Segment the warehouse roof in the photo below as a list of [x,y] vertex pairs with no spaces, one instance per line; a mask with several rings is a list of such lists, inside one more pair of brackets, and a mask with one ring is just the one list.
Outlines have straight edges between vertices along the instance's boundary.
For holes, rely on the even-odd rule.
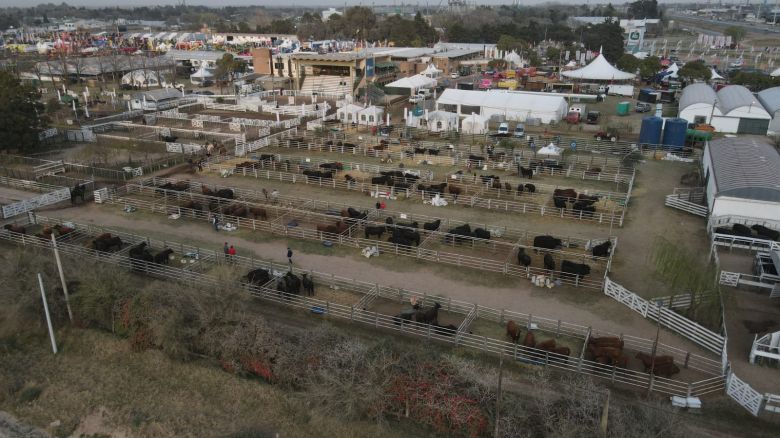
[[717,195],[722,195],[740,198],[774,202],[780,202],[780,155],[775,147],[769,144],[766,139],[755,137],[736,137],[716,140],[709,142],[707,149],[713,168],[712,174],[716,187]]
[[724,115],[740,107],[751,106],[757,107],[763,109],[757,101],[756,97],[746,88],[740,85],[730,85],[721,89],[717,92],[718,102],[720,108]]
[[773,115],[778,111],[780,111],[780,87],[774,87],[762,91],[758,93],[758,98],[761,103],[768,112]]
[[711,86],[704,83],[694,83],[684,88],[679,102],[679,109],[682,110],[694,104],[704,103],[712,106],[716,101],[717,95]]

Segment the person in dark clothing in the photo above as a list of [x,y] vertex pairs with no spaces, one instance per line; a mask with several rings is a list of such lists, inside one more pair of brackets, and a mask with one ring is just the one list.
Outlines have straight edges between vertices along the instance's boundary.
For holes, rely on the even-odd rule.
[[288,246],[287,251],[287,256],[289,264],[292,265],[293,261],[292,262],[293,251]]

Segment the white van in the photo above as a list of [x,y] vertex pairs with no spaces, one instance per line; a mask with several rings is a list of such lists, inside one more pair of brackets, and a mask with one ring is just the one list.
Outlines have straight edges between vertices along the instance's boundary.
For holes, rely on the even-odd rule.
[[500,134],[508,135],[509,133],[509,124],[506,122],[504,122],[499,125],[499,127],[497,133]]

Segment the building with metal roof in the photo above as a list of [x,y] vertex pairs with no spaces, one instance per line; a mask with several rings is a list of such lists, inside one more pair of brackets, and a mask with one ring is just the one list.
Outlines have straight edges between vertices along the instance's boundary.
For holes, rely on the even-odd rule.
[[702,159],[703,173],[705,177],[706,195],[711,217],[738,216],[757,219],[756,221],[776,221],[780,216],[780,153],[767,139],[756,136],[743,136],[739,137],[719,139],[707,143]]
[[683,90],[679,105],[679,117],[685,119],[690,123],[697,124],[707,123],[713,126],[717,132],[766,135],[772,117],[764,108],[758,98],[751,93],[748,89],[740,85],[732,85],[721,88],[717,93],[710,86],[703,83],[697,83],[688,86]]
[[496,117],[501,119],[525,122],[529,118],[538,119],[543,123],[549,123],[553,121],[560,121],[566,114],[568,107],[565,99],[559,95],[548,93],[516,92],[510,92],[503,90],[475,91],[455,89],[445,89],[436,103],[436,109],[454,112],[461,116],[465,116],[473,113],[488,118]]
[[759,101],[772,118],[769,124],[768,134],[780,134],[780,87],[773,87],[759,92],[757,95]]

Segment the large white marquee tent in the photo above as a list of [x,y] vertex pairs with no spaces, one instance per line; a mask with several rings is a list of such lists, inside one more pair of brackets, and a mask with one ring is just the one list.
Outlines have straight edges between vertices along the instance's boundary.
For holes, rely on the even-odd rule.
[[591,80],[617,81],[622,80],[629,80],[635,78],[635,74],[624,72],[616,68],[609,63],[601,52],[593,61],[584,67],[576,70],[566,71],[562,72],[561,75],[570,79]]

